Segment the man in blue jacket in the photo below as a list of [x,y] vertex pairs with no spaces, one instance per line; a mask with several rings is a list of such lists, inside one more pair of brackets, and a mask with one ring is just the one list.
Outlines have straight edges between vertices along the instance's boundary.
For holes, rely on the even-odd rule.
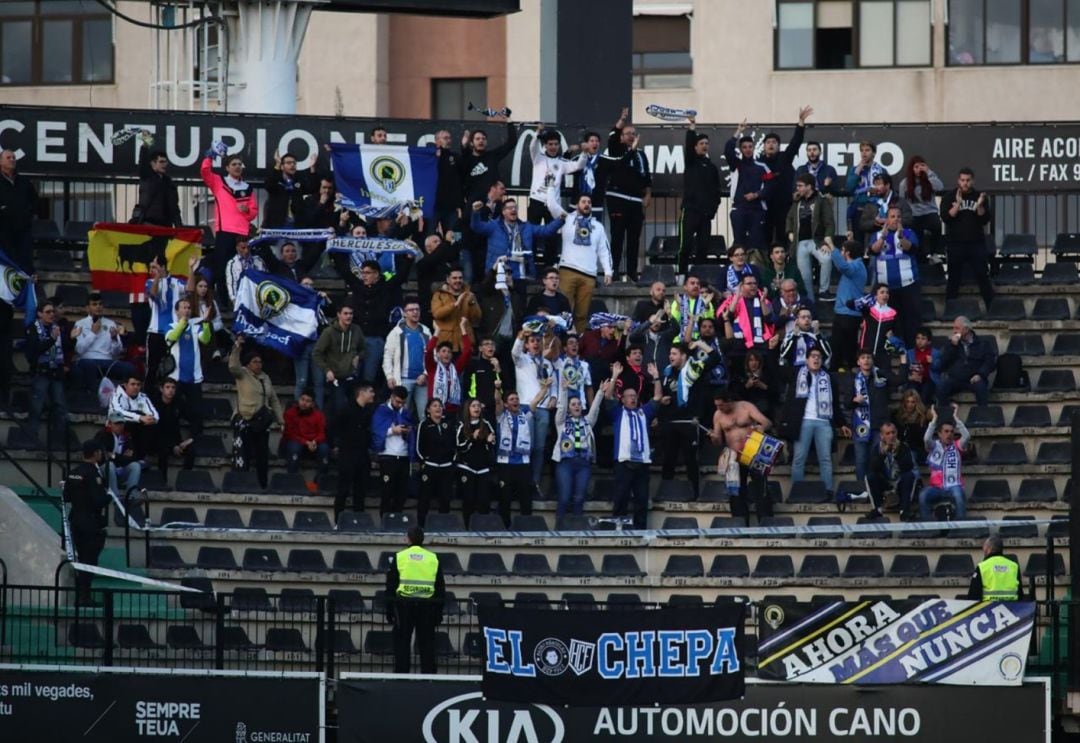
[[772,244],[781,244],[788,248],[786,217],[793,201],[795,171],[793,162],[802,145],[806,128],[806,120],[814,111],[809,105],[799,109],[798,120],[793,136],[783,151],[780,150],[778,133],[770,132],[765,135],[760,161],[770,169],[772,182],[766,195],[766,239]]
[[383,486],[383,490],[380,502],[380,515],[401,511],[408,493],[411,443],[415,423],[405,406],[409,391],[401,385],[391,390],[389,400],[377,408],[372,417],[372,449],[376,453]]
[[543,225],[534,224],[519,220],[517,203],[514,199],[508,198],[502,202],[501,219],[484,220],[479,213],[484,204],[478,200],[472,203],[473,213],[470,226],[473,232],[487,238],[487,256],[485,262],[485,271],[492,269],[499,258],[506,258],[511,270],[515,289],[524,295],[527,280],[535,276],[534,245],[550,236],[557,234],[564,224],[564,218],[554,219]]
[[746,125],[745,119],[726,143],[724,153],[731,173],[730,177],[732,245],[741,245],[748,251],[756,251],[762,257],[767,246],[766,231],[766,186],[772,176],[770,168],[754,157],[754,141],[752,137],[743,135]]

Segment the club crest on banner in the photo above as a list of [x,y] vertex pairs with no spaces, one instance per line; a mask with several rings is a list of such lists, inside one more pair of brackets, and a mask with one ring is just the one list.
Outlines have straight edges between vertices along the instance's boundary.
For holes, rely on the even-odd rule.
[[264,320],[268,320],[280,314],[290,303],[291,297],[288,291],[274,282],[264,281],[257,286],[256,293],[256,299],[259,315]]
[[393,193],[404,180],[406,170],[404,165],[397,159],[389,156],[383,155],[372,160],[369,170],[372,177],[381,184],[387,192]]
[[546,638],[535,646],[533,655],[537,670],[541,673],[548,676],[557,676],[563,674],[568,667],[569,652],[566,645],[561,640],[554,638]]
[[569,653],[569,667],[576,675],[580,676],[592,669],[595,656],[596,647],[595,643],[584,642],[573,638],[570,644]]
[[16,296],[20,294],[26,286],[27,280],[25,276],[21,272],[14,268],[6,265],[3,269],[3,282],[11,296]]

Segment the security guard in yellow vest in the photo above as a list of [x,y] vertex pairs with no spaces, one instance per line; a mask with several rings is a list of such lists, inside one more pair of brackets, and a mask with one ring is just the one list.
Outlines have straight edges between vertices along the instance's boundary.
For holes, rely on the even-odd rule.
[[979,563],[972,577],[967,597],[968,599],[980,601],[1023,601],[1023,593],[1019,565],[1014,561],[1003,556],[1003,542],[1000,536],[992,535],[985,540],[982,548],[985,559]]
[[435,635],[436,627],[442,620],[445,592],[444,579],[437,555],[422,547],[425,532],[418,526],[412,526],[407,535],[409,547],[397,553],[387,575],[387,621],[394,626],[395,673],[408,673],[410,669],[412,635],[415,628],[422,674],[436,673]]

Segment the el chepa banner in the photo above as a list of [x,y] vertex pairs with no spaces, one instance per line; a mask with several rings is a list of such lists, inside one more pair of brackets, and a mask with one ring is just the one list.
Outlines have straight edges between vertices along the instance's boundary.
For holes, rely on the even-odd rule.
[[169,274],[186,278],[190,259],[202,257],[202,231],[198,228],[170,228],[144,224],[108,223],[96,223],[88,234],[89,242],[87,256],[93,290],[143,294],[149,274],[149,264],[155,255],[165,254]]
[[420,205],[425,218],[433,218],[438,174],[435,148],[392,145],[374,145],[330,144],[336,189],[346,199],[358,207],[389,207],[416,202]]
[[763,606],[760,613],[758,676],[765,679],[812,683],[873,685],[911,683],[1020,686],[1024,673],[1036,607],[1032,602],[981,602],[958,600],[930,600],[922,602],[867,601],[856,603],[837,602],[823,606],[804,604],[772,604]]
[[293,358],[298,357],[306,344],[317,337],[318,323],[318,296],[316,292],[292,281],[252,269],[243,271],[237,290],[233,331],[251,338],[257,343],[279,351]]
[[730,606],[699,608],[669,608],[620,612],[562,611],[481,606],[479,614],[484,647],[482,688],[485,698],[501,701],[587,706],[622,704],[690,704],[738,698],[744,694],[743,648],[745,607],[737,603]]
[[281,743],[318,743],[323,740],[323,676],[315,673],[260,673],[256,672],[0,665],[0,735],[6,741],[78,741],[88,743],[113,743],[138,740],[181,741],[188,743],[251,743],[274,741]]

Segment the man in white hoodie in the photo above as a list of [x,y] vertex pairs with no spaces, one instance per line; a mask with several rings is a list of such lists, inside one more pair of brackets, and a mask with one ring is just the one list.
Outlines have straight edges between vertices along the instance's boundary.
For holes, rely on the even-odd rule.
[[[530,142],[529,149],[532,166],[532,173],[527,215],[527,220],[537,225],[550,221],[547,205],[549,190],[555,189],[555,201],[559,199],[564,176],[581,170],[585,167],[588,156],[585,152],[571,160],[565,159],[561,150],[561,136],[555,129],[544,129],[542,123],[537,126],[536,137]],[[539,245],[534,246],[534,250],[541,253],[538,265],[555,265],[559,259],[559,241],[552,238]]]
[[560,287],[569,300],[574,317],[575,328],[580,335],[587,329],[589,310],[598,274],[598,264],[604,273],[604,285],[610,285],[614,276],[608,237],[600,220],[592,216],[591,198],[584,194],[579,195],[573,213],[568,213],[559,205],[557,187],[549,189],[548,206],[551,214],[555,220],[565,216],[565,223],[561,229],[562,249],[559,271]]
[[428,399],[427,390],[427,377],[424,371],[425,348],[432,334],[430,329],[419,322],[421,306],[415,297],[407,297],[403,309],[403,319],[392,328],[387,336],[382,359],[382,368],[389,388],[403,386],[409,393],[405,408],[412,410],[416,420],[423,420]]

